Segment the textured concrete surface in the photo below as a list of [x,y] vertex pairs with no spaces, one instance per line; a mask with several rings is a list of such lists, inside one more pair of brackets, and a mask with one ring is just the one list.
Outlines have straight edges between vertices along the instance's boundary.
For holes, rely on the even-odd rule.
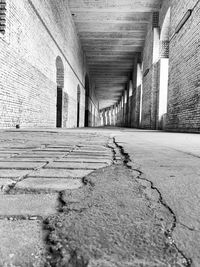
[[200,212],[199,207],[200,185],[200,170],[199,166],[200,150],[200,138],[198,134],[168,133],[152,131],[126,130],[123,129],[116,134],[116,142],[124,148],[125,152],[129,154],[131,161],[129,165],[139,170],[143,173],[144,177],[153,183],[155,187],[159,189],[164,200],[172,209],[176,217],[176,227],[173,232],[173,237],[177,245],[184,251],[185,255],[193,260],[192,266],[200,266],[200,245]]

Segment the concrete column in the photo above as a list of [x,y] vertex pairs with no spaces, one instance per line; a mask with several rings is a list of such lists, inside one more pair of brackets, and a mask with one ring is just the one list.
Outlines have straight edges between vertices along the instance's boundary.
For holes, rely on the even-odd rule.
[[138,61],[139,55],[137,54],[134,59],[133,65],[132,82],[132,89],[133,87],[132,96],[133,94],[132,99],[131,112],[131,116],[130,121],[131,127],[138,127],[136,120],[136,108],[137,102],[136,104],[137,100],[137,79],[138,71],[137,67],[138,65]]
[[127,99],[126,103],[127,101],[126,105],[125,109],[126,107],[125,114],[125,127],[129,127],[129,123],[128,119],[129,115],[129,100],[130,102],[129,93],[129,82],[126,87],[127,87],[126,90],[127,94],[126,101]]
[[159,13],[154,11],[153,16],[153,60],[152,65],[153,63],[152,70],[152,83],[151,102],[151,129],[156,129],[156,125],[158,113],[158,96],[159,92],[158,79],[159,81],[158,74],[159,65],[160,49],[160,36],[159,17]]
[[112,127],[113,125],[113,108],[111,106],[110,110],[111,124]]
[[117,118],[117,104],[115,104],[114,109],[114,126],[116,126]]
[[143,88],[142,71],[142,64],[139,64],[138,62],[137,67],[137,82],[138,94],[140,94],[138,98],[139,100],[139,104],[138,102],[139,107],[139,111],[138,111],[139,113],[138,118],[139,116],[138,122],[139,120],[138,124],[138,127],[141,128],[142,126],[142,117],[143,101]]
[[119,101],[117,104],[116,117],[116,126],[119,126]]
[[125,90],[124,93],[124,98],[123,113],[123,126],[125,126],[126,120],[126,114],[127,100],[128,96],[127,98],[127,90]]
[[110,110],[108,108],[107,113],[107,124],[109,127],[110,123]]
[[131,121],[132,107],[132,102],[133,88],[132,80],[130,80],[129,83],[129,106],[128,121],[128,126],[131,127]]
[[103,121],[103,126],[107,125],[106,124],[106,111],[104,109],[102,113]]

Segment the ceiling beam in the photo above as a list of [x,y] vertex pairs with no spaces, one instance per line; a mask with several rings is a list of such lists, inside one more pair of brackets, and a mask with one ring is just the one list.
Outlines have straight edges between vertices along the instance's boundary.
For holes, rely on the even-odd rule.
[[151,12],[158,11],[161,5],[161,1],[159,0],[139,0],[141,1],[135,0],[103,0],[99,1],[95,0],[68,0],[69,7],[72,12],[78,11],[80,12],[84,11],[88,12],[89,11],[106,13],[104,12],[131,12],[129,11],[138,12]]
[[126,22],[130,22],[149,23],[152,13],[148,12],[150,13],[140,12],[141,13],[133,12],[124,12],[126,13],[120,12],[111,13],[109,12],[105,12],[103,13],[98,11],[98,12],[89,11],[85,12],[84,11],[82,12],[77,11],[73,13],[72,14],[73,18],[75,22],[96,22],[109,23],[107,22],[117,23],[122,22],[122,23]]
[[112,46],[116,45],[125,46],[142,46],[144,45],[144,41],[142,39],[142,41],[137,39],[127,40],[119,39],[113,40],[107,39],[109,40],[83,40],[82,43],[83,46],[93,46],[91,45],[100,46]]
[[117,52],[140,52],[142,51],[142,47],[141,46],[133,45],[134,46],[130,45],[132,46],[101,46],[97,47],[93,46],[84,46],[83,49],[85,51],[88,53],[89,52],[112,52],[110,53]]
[[132,56],[134,57],[138,52],[142,52],[140,51],[135,51],[137,52],[131,51],[115,51],[111,50],[113,51],[84,51],[86,52],[86,56],[105,56],[109,58],[109,57],[118,56]]
[[92,23],[84,22],[86,23],[81,23],[77,22],[79,23],[75,23],[77,27],[79,33],[82,32],[116,32],[133,31],[138,32],[142,31],[142,32],[146,31],[147,27],[147,24],[137,23],[106,23],[106,24],[101,22],[97,23]]
[[78,34],[81,40],[84,39],[119,39],[139,39],[143,38],[144,40],[145,36],[146,30],[144,31],[138,31],[120,32],[87,32],[89,31],[83,32]]

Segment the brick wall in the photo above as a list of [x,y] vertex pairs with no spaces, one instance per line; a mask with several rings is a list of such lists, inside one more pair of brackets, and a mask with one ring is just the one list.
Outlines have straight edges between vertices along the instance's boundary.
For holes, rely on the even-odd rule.
[[[199,15],[200,11],[200,3],[196,0],[189,1],[185,0],[181,1],[176,0],[172,1],[167,0],[163,2],[159,17],[159,25],[161,30],[162,28],[166,14],[171,4],[170,38],[171,38],[169,50],[169,75],[168,96],[167,103],[168,101],[167,115],[163,115],[168,119],[164,129],[176,131],[200,131],[200,81],[199,83],[200,71],[199,65],[200,57],[199,39],[200,29],[199,27],[200,19]],[[143,75],[149,67],[149,73],[143,77],[142,122],[142,127],[154,129],[160,127],[160,123],[158,119],[159,100],[159,91],[162,86],[160,83],[160,59],[156,62],[152,63],[153,32],[151,27],[149,27],[143,52]],[[175,33],[176,27],[188,10],[195,8],[191,16],[177,35]]]
[[18,123],[22,127],[56,127],[56,98],[57,94],[56,71],[56,59],[59,55],[64,65],[64,85],[63,92],[68,100],[65,103],[65,111],[63,115],[63,126],[68,127],[76,127],[77,123],[77,87],[79,84],[81,90],[80,103],[80,126],[84,125],[85,94],[84,83],[84,79],[86,71],[86,66],[84,57],[78,37],[71,17],[65,1],[59,0],[40,1],[36,0],[23,0],[17,1],[11,0],[7,0],[6,31],[4,35],[0,34],[0,63],[1,67],[0,82],[0,128],[15,127]]
[[[194,9],[193,13],[178,34],[174,35],[174,36],[170,43],[170,54],[169,63],[170,67],[168,101],[167,129],[171,130],[186,131],[200,131],[200,58],[200,38],[199,40],[200,32],[200,1]],[[187,9],[192,9],[198,1],[194,0],[190,1],[184,0],[180,1],[174,0],[171,9],[171,37],[175,31],[175,29],[179,22],[187,11]]]

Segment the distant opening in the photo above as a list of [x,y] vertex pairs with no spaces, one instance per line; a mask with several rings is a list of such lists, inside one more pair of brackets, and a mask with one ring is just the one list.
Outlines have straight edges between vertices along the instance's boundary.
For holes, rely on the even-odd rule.
[[63,127],[62,126],[62,98],[63,100],[62,94],[63,90],[61,89],[63,88],[57,87],[57,122],[56,126],[59,128]]
[[159,129],[163,129],[165,128],[166,120],[167,109],[168,99],[168,90],[169,70],[169,41],[170,21],[170,7],[165,17],[161,32],[160,45],[160,78],[159,99],[159,112],[158,117],[159,123],[158,127]]
[[57,91],[57,95],[56,112],[56,127],[61,128],[62,126],[63,108],[63,97],[64,79],[64,66],[61,58],[58,56],[56,60],[56,70]]
[[86,73],[85,80],[85,127],[89,127],[89,105],[90,89],[89,78],[87,74]]
[[77,91],[77,127],[80,127],[80,87],[78,84]]

